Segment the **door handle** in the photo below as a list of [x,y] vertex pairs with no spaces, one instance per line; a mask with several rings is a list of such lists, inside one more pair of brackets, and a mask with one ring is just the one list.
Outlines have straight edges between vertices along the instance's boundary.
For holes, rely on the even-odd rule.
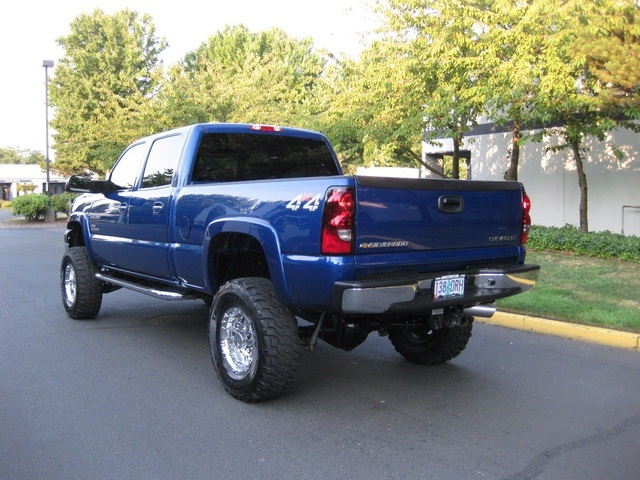
[[158,215],[162,213],[164,208],[164,204],[161,202],[154,202],[152,209],[153,213],[153,214]]
[[119,213],[123,214],[127,212],[128,208],[128,204],[126,203],[120,203],[119,208],[118,206]]

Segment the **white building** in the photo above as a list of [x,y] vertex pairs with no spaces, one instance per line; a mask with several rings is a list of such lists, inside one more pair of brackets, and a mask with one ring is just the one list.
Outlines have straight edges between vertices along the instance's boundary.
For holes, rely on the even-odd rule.
[[[36,187],[33,193],[42,193],[46,192],[46,171],[42,169],[39,165],[31,164],[27,165],[21,164],[0,164],[0,195],[2,200],[11,200],[18,195],[17,185],[22,184],[32,184]],[[59,194],[63,192],[66,178],[55,174],[50,170],[49,181],[50,190],[51,194]]]
[[[588,185],[588,218],[590,231],[608,231],[640,236],[640,134],[627,129],[612,131],[604,143],[590,137],[584,144],[589,150],[583,161]],[[523,183],[532,202],[531,214],[534,224],[561,227],[567,224],[579,226],[579,213],[580,191],[575,164],[570,149],[555,153],[545,151],[546,147],[557,145],[557,137],[545,138],[542,143],[528,142],[520,149],[518,180]],[[463,157],[467,159],[470,177],[476,180],[503,180],[509,165],[509,153],[512,137],[511,132],[490,123],[485,123],[474,128],[467,134],[461,148]],[[453,148],[452,139],[441,139],[439,147],[423,142],[423,158],[429,163],[444,155],[451,155]],[[613,145],[625,153],[620,161],[614,154]]]

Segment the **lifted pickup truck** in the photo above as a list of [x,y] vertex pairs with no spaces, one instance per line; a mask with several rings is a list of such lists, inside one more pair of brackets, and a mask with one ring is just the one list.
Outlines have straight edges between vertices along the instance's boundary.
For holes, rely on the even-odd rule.
[[530,225],[530,203],[521,183],[503,182],[381,178],[343,175],[335,153],[326,137],[320,133],[283,127],[233,124],[197,124],[140,139],[123,152],[105,181],[72,176],[66,190],[85,193],[74,200],[65,234],[66,247],[60,273],[63,305],[71,319],[89,319],[98,316],[103,295],[123,287],[166,300],[201,298],[210,304],[209,331],[211,355],[218,377],[231,395],[249,403],[279,396],[292,384],[303,348],[313,349],[318,339],[345,350],[356,348],[372,331],[388,336],[398,353],[418,364],[441,364],[462,353],[471,335],[473,316],[490,317],[495,310],[494,300],[527,291],[534,285],[539,266],[525,264],[525,244]]

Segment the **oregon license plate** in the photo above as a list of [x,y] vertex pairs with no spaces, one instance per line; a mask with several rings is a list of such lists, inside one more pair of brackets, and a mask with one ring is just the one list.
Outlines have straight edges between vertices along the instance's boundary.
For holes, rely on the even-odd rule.
[[465,275],[450,275],[436,278],[434,282],[434,299],[451,297],[464,295],[465,287]]

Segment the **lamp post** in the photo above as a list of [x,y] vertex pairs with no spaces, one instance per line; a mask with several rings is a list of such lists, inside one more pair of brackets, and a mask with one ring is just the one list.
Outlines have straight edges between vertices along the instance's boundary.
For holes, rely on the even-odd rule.
[[48,113],[49,109],[48,92],[48,68],[52,68],[54,66],[54,62],[51,60],[43,60],[43,66],[45,70],[45,108],[46,130],[46,192],[47,196],[51,196],[50,187],[50,170],[49,147],[49,124]]

